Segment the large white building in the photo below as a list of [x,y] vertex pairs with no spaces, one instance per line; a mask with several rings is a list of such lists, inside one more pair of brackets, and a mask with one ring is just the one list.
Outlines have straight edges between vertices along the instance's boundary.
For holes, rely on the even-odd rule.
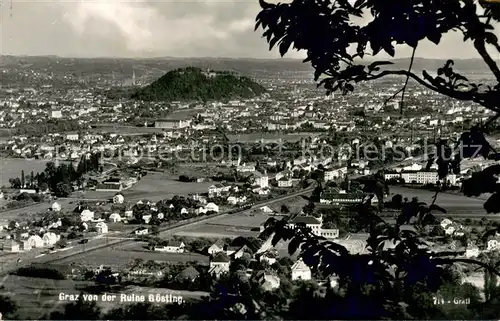
[[191,120],[168,119],[160,119],[156,121],[155,122],[155,128],[174,129],[180,129],[189,127],[191,124]]
[[265,173],[263,174],[257,171],[255,172],[254,173],[254,184],[260,187],[261,188],[267,188],[269,187],[268,180],[269,182],[269,178],[267,174]]
[[335,179],[344,177],[347,173],[347,167],[343,167],[343,168],[334,169],[330,170],[325,170],[324,175],[324,181],[331,181]]
[[[439,181],[439,177],[437,171],[403,171],[399,173],[387,173],[383,175],[386,180],[402,178],[405,183],[412,183],[425,185],[426,184],[435,184]],[[449,174],[445,179],[452,185],[457,185],[457,175],[453,174]]]
[[51,113],[51,118],[59,119],[62,118],[62,114],[61,110],[52,110]]

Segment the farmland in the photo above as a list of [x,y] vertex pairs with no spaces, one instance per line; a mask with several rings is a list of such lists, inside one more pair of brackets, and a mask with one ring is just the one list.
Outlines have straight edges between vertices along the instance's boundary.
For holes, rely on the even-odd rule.
[[213,184],[209,182],[199,183],[185,183],[170,179],[162,173],[148,173],[148,175],[144,176],[139,182],[129,189],[123,192],[126,199],[135,199],[146,198],[152,201],[156,201],[167,198],[170,198],[176,195],[182,195],[186,196],[191,193],[204,193],[208,192],[208,187]]
[[[149,251],[142,248],[141,244],[136,244],[132,243],[129,245],[124,245],[130,249],[117,247],[118,248],[107,248],[87,253],[80,254],[60,261],[59,264],[71,264],[69,263],[81,264],[87,266],[93,266],[97,267],[101,265],[108,266],[115,269],[122,269],[137,259],[140,259],[144,261],[149,261],[149,260],[174,263],[179,263],[191,261],[196,261],[208,264],[208,257],[193,253],[180,254],[172,253],[165,253]],[[129,247],[135,244],[135,247]]]
[[266,221],[270,216],[264,213],[256,214],[252,216],[248,213],[242,213],[240,214],[228,215],[212,221],[208,223],[194,225],[176,233],[174,235],[183,236],[196,237],[219,238],[227,237],[232,238],[240,236],[257,236],[259,233],[259,226]]
[[[204,193],[208,192],[208,187],[213,184],[209,182],[197,183],[187,183],[178,181],[162,173],[156,172],[150,172],[130,188],[122,192],[126,200],[134,200],[147,199],[151,201],[157,201],[172,197],[176,195],[182,196],[186,196],[191,193]],[[112,192],[105,192],[87,191],[84,196],[85,198],[94,199],[107,199],[112,197],[116,193]]]
[[[467,196],[444,193],[439,193],[436,203],[440,206],[445,208],[450,211],[454,209],[459,210],[484,211],[483,209],[484,199],[465,197]],[[406,197],[410,200],[414,197],[418,197],[418,200],[422,202],[431,203],[435,192],[421,189],[415,189],[400,187],[392,187],[391,185],[390,190],[391,194],[400,194]]]

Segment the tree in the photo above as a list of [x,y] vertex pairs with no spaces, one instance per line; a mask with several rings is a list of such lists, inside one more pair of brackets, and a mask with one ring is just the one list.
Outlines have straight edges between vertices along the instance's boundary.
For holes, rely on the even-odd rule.
[[0,311],[2,315],[2,318],[6,318],[4,319],[10,318],[15,314],[18,309],[18,305],[9,297],[4,295],[0,295]]
[[57,197],[67,197],[71,194],[72,190],[71,186],[69,184],[61,182],[57,183],[57,184],[54,192]]
[[[395,0],[384,4],[369,0],[358,0],[353,4],[347,1],[294,0],[290,3],[273,4],[260,0],[262,10],[257,16],[256,30],[261,27],[271,49],[277,45],[282,56],[291,49],[307,51],[307,57],[303,62],[309,62],[315,70],[313,79],[321,86],[329,93],[340,91],[345,95],[355,90],[354,85],[361,82],[370,82],[389,77],[404,77],[405,83],[389,100],[401,94],[400,110],[403,115],[405,94],[410,79],[426,89],[454,99],[478,104],[495,113],[485,124],[476,124],[463,134],[454,145],[460,147],[461,152],[454,154],[450,146],[453,142],[445,140],[435,141],[436,152],[430,157],[428,167],[437,162],[439,179],[445,179],[449,173],[459,173],[462,159],[480,156],[500,161],[500,156],[484,137],[488,129],[500,116],[500,68],[490,52],[500,53],[500,45],[495,32],[496,23],[500,22],[500,11],[493,2],[480,0],[455,1],[451,0],[417,0],[401,2]],[[461,33],[465,42],[470,42],[489,69],[495,84],[487,85],[471,81],[456,71],[452,60],[448,60],[444,66],[434,71],[436,76],[425,69],[420,76],[412,70],[416,51],[420,42],[427,39],[439,46],[443,34],[453,31]],[[484,193],[492,194],[484,206],[488,213],[500,213],[500,195],[495,175],[500,174],[500,165],[495,165],[475,174],[463,183],[463,193],[468,196],[478,196]],[[411,47],[412,55],[407,69],[391,68],[392,62],[375,59],[383,51],[393,57],[397,54],[395,45]],[[361,63],[367,55],[376,60],[366,64]]]
[[24,188],[25,188],[26,184],[25,183],[25,174],[23,169],[21,172],[21,187]]
[[10,178],[9,180],[9,184],[10,184],[12,188],[16,189],[20,189],[22,185],[21,180],[18,178]]

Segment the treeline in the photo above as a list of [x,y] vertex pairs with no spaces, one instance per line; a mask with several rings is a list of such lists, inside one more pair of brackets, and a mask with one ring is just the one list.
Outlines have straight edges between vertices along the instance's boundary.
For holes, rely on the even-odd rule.
[[20,135],[37,136],[41,134],[52,133],[56,133],[74,131],[78,131],[86,128],[81,125],[77,121],[71,120],[49,120],[45,123],[27,124],[20,124],[11,130],[11,135]]
[[83,182],[83,174],[94,171],[102,171],[102,167],[100,163],[101,155],[100,153],[95,153],[82,156],[76,168],[71,164],[63,163],[58,166],[53,162],[48,162],[44,171],[34,175],[33,171],[28,178],[26,178],[23,170],[20,177],[8,179],[11,187],[16,189],[25,188],[36,189],[40,191],[45,191],[48,189],[54,193],[59,197],[67,197],[72,191],[72,185],[76,183],[80,187]]
[[265,88],[247,77],[242,77],[234,75],[230,73],[219,73],[212,77],[205,74],[201,69],[192,67],[174,70],[169,72],[151,84],[137,91],[131,95],[131,98],[146,101],[173,100],[224,100],[238,98],[249,98],[257,96],[265,92]]
[[38,278],[43,278],[57,280],[62,280],[66,279],[65,275],[59,271],[55,269],[51,268],[37,267],[33,266],[30,266],[26,267],[22,267],[17,270],[14,274],[20,276]]

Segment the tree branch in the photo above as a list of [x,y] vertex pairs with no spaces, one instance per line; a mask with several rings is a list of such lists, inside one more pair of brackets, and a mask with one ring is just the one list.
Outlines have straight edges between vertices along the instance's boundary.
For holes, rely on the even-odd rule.
[[408,74],[406,77],[406,79],[404,85],[402,89],[402,93],[400,110],[400,114],[403,115],[403,106],[404,102],[405,94],[409,80],[410,77],[409,74],[410,73],[414,62],[415,54],[417,46],[416,45],[413,49],[409,66],[408,70]]
[[428,89],[455,99],[465,101],[472,101],[481,105],[486,108],[498,113],[498,111],[492,103],[493,98],[496,98],[497,93],[487,92],[481,93],[469,91],[459,91],[439,86],[431,82],[432,78],[429,74],[423,71],[425,80],[413,73],[406,70],[386,70],[376,74],[371,74],[366,77],[365,81],[370,81],[382,78],[388,76],[407,76]]
[[484,40],[485,39],[481,38],[480,39],[476,39],[474,42],[474,46],[492,72],[497,80],[498,81],[500,82],[500,70],[498,66],[488,53],[486,49]]

